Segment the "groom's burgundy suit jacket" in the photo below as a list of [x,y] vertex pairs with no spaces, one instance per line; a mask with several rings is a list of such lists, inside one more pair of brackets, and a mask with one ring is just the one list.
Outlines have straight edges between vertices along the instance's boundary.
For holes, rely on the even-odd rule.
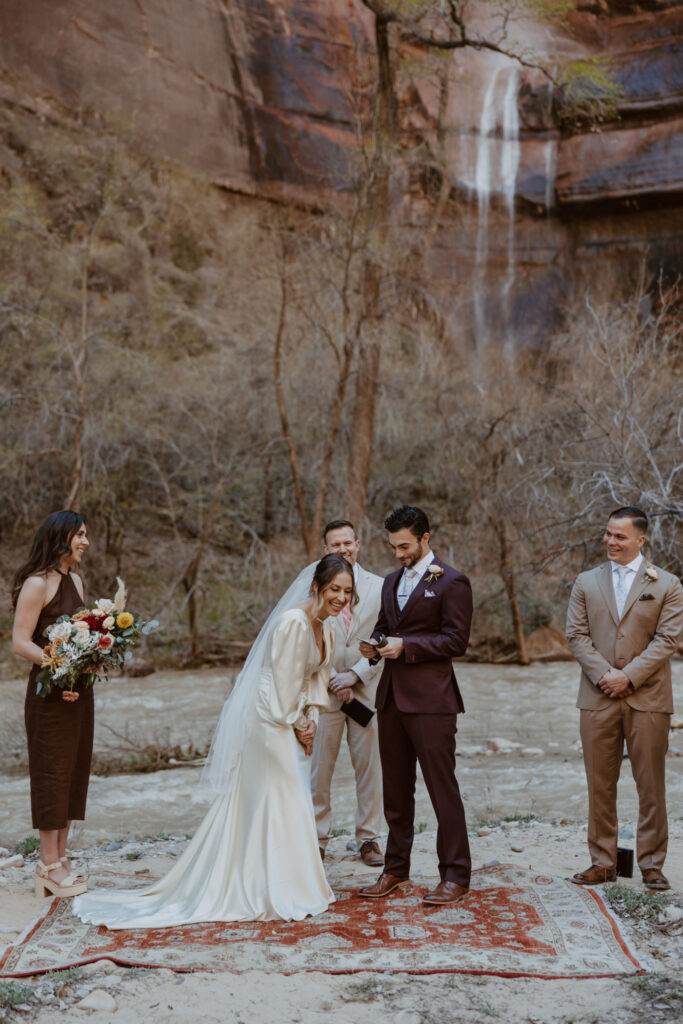
[[468,643],[473,609],[471,585],[466,576],[436,558],[431,562],[443,568],[443,576],[428,583],[424,582],[429,570],[417,584],[403,609],[399,609],[396,595],[403,568],[391,574],[384,579],[380,612],[372,638],[377,639],[381,634],[403,638],[403,651],[398,659],[386,659],[376,695],[376,708],[382,711],[391,688],[396,706],[400,712],[429,714],[462,713],[465,709],[452,665],[452,659],[464,654]]

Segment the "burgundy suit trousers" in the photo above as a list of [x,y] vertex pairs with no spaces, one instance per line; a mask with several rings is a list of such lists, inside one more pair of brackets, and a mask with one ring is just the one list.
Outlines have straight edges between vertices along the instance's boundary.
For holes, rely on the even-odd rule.
[[384,811],[389,830],[385,858],[385,872],[401,877],[409,876],[414,829],[416,767],[418,759],[438,823],[436,846],[441,880],[454,882],[465,887],[470,886],[471,860],[464,809],[455,773],[455,734],[457,730],[457,714],[436,714],[406,713],[399,711],[390,690],[382,710],[378,711],[379,742],[383,777]]

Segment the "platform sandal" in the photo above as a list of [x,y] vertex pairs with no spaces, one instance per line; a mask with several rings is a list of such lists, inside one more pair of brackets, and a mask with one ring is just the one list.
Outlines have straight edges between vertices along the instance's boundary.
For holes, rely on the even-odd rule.
[[59,897],[70,897],[82,894],[87,891],[87,880],[77,881],[78,876],[72,873],[59,883],[49,878],[49,871],[62,867],[62,862],[58,861],[48,865],[39,860],[35,877],[35,894],[41,898],[50,894]]
[[[77,884],[80,884],[80,881],[87,882],[87,876],[83,875],[78,871],[71,873],[75,874],[75,878],[78,880]],[[61,857],[61,864],[66,868],[70,867],[69,861],[67,856]]]

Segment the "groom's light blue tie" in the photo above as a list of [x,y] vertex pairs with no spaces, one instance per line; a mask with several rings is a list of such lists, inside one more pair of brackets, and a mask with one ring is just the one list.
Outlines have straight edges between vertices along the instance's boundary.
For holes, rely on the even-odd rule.
[[616,568],[617,580],[615,590],[615,594],[618,616],[621,619],[629,588],[627,585],[626,578],[628,570],[625,566],[619,566]]
[[397,594],[397,600],[400,610],[402,611],[410,596],[414,588],[418,574],[416,570],[407,568],[404,572]]

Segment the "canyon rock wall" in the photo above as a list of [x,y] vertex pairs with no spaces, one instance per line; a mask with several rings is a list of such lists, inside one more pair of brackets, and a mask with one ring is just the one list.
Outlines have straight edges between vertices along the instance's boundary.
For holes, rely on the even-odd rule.
[[[533,344],[560,320],[567,303],[584,287],[630,285],[640,265],[671,279],[681,272],[680,239],[683,226],[683,4],[653,0],[645,6],[620,0],[593,0],[573,16],[572,34],[559,25],[536,30],[539,53],[609,55],[622,90],[614,122],[573,133],[556,129],[552,91],[539,76],[495,55],[468,52],[454,55],[450,87],[445,171],[452,183],[452,204],[429,257],[431,276],[445,295],[454,294],[453,318],[470,341],[503,336]],[[356,145],[355,86],[371,73],[372,20],[358,0],[122,0],[4,0],[0,10],[0,89],[6,100],[24,91],[56,100],[77,115],[134,130],[151,150],[198,168],[216,183],[250,194],[313,202],[344,189]],[[413,139],[433,133],[438,108],[433,84],[419,76],[401,94],[402,122]],[[418,231],[428,218],[428,196],[419,187],[408,190],[403,209]]]

